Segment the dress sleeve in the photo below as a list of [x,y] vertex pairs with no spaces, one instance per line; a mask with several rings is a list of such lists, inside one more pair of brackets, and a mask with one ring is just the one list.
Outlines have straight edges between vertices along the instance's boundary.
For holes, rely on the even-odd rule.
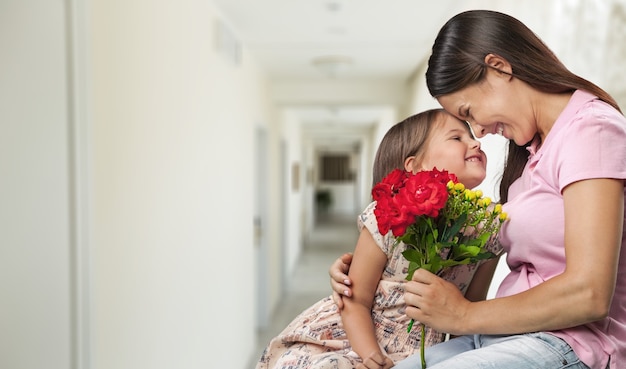
[[366,208],[358,217],[358,225],[359,231],[362,231],[364,227],[371,233],[376,243],[387,256],[391,255],[395,244],[395,238],[390,230],[386,235],[381,235],[374,212],[376,202],[371,202]]

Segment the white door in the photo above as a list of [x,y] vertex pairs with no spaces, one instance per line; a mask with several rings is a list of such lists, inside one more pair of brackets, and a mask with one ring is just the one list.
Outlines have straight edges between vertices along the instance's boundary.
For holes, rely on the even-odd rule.
[[254,180],[255,192],[254,215],[254,242],[255,258],[257,262],[256,290],[257,306],[257,328],[265,328],[269,324],[270,314],[270,303],[268,294],[269,274],[268,247],[266,233],[267,215],[267,205],[266,201],[267,195],[267,141],[265,129],[261,128],[257,128],[255,134],[255,173]]

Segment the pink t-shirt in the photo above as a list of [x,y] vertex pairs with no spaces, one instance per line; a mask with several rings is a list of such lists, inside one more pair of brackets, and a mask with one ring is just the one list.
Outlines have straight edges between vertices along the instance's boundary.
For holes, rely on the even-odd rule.
[[[584,91],[576,91],[548,134],[542,146],[538,150],[536,141],[529,148],[530,156],[522,175],[510,188],[508,201],[503,208],[509,215],[510,221],[504,224],[501,231],[501,242],[507,254],[507,263],[511,270],[500,286],[496,297],[512,295],[526,290],[562,273],[565,267],[564,226],[564,207],[562,191],[567,185],[580,180],[599,178],[626,179],[626,118],[609,105]],[[592,368],[605,369],[610,356],[611,368],[617,368],[618,363],[623,366],[626,362],[626,237],[623,233],[616,287],[608,318],[582,326],[551,332],[569,343],[582,361]],[[589,247],[600,247],[603,245],[589,245]]]

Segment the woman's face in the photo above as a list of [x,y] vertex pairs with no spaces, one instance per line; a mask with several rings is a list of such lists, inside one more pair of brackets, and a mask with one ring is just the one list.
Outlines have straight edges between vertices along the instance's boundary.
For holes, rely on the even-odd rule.
[[434,166],[441,170],[445,170],[456,175],[461,183],[470,188],[478,186],[484,179],[486,175],[486,155],[480,148],[480,144],[472,135],[465,123],[448,114],[444,114],[443,119],[434,126],[428,139],[426,149],[419,165],[421,170],[432,170]]
[[529,107],[532,106],[528,94],[524,94],[519,81],[507,75],[488,69],[487,75],[483,81],[469,86],[450,94],[441,96],[437,99],[444,109],[458,118],[467,121],[471,126],[477,138],[483,137],[487,134],[498,134],[514,141],[517,145],[521,146],[531,141],[537,132],[534,115]]

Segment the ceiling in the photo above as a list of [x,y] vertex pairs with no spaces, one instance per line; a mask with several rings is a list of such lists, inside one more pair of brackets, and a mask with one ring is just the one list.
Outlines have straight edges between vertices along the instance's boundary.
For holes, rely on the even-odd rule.
[[[318,81],[331,78],[334,84],[346,81],[370,81],[391,80],[401,82],[408,79],[420,63],[428,57],[432,43],[438,30],[448,18],[459,11],[461,5],[466,5],[472,1],[444,0],[431,1],[415,0],[214,0],[229,26],[265,71],[273,82],[290,81]],[[344,106],[340,104],[329,106],[308,106],[297,111],[304,125],[305,133],[321,146],[340,146],[353,147],[367,129],[379,119],[380,110],[371,106]],[[321,66],[315,60],[329,61]]]
[[325,77],[326,73],[315,67],[314,60],[328,58],[346,59],[345,67],[338,67],[335,78],[384,78],[405,79],[412,73],[416,66],[427,54],[438,30],[456,10],[461,2],[454,0],[423,1],[414,0],[214,0],[217,5],[248,49],[254,53],[255,57],[274,79],[307,79]]

